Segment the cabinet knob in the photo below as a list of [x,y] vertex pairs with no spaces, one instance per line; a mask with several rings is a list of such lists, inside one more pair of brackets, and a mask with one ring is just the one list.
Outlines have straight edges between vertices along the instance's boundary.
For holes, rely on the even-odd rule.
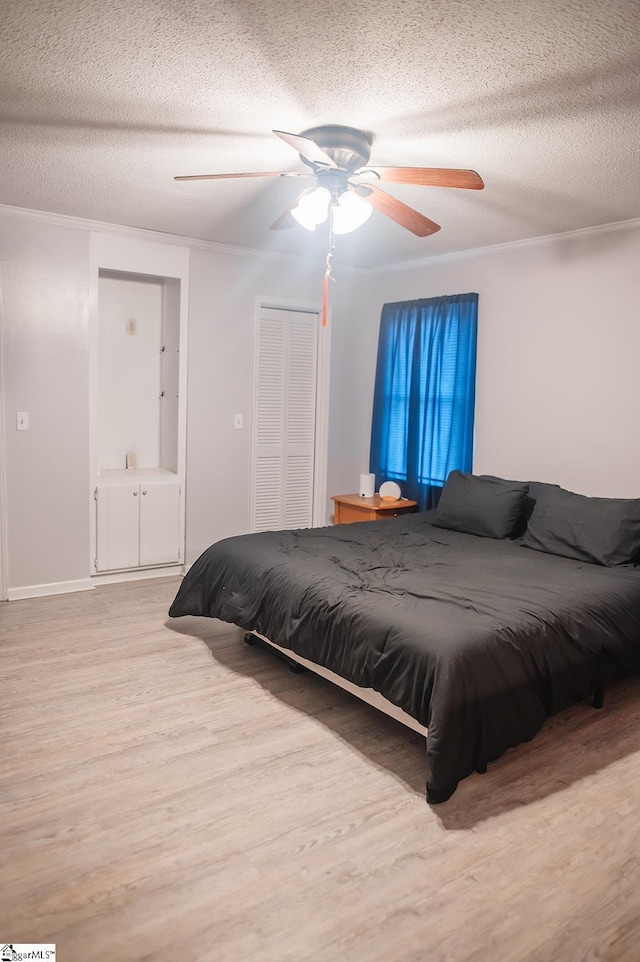
[[137,497],[138,495],[138,491],[134,491],[133,494],[134,497]]
[[142,493],[142,495],[146,495],[147,494],[147,490],[143,490]]

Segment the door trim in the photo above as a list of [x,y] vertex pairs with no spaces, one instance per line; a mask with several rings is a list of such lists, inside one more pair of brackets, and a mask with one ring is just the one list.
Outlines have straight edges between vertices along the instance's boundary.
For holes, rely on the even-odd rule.
[[249,502],[249,531],[255,531],[255,507],[253,501],[256,466],[255,462],[256,436],[257,373],[260,317],[262,308],[316,314],[318,326],[317,357],[314,462],[312,525],[316,527],[328,525],[329,507],[327,501],[330,369],[331,325],[330,308],[327,327],[321,327],[320,321],[322,306],[319,302],[288,299],[256,294],[254,302],[253,337],[253,352],[251,398],[252,421],[251,428],[251,454]]

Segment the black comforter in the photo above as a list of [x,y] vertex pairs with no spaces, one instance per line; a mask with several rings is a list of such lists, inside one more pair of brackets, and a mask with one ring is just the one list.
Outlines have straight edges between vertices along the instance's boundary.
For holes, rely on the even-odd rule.
[[428,728],[427,751],[430,767],[426,798],[432,803],[444,801],[455,791],[459,780],[535,734],[547,716],[590,695],[596,673],[605,661],[612,673],[629,674],[640,671],[640,567],[607,568],[532,551],[517,541],[486,539],[432,526],[427,513],[387,521],[245,535],[227,539],[211,546],[190,569],[170,609],[170,616],[195,615],[214,617],[257,632],[361,686],[373,688]]

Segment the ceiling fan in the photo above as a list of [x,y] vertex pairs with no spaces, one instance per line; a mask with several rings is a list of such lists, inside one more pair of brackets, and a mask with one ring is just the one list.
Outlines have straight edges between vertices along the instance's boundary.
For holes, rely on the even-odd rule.
[[296,222],[310,230],[330,218],[332,233],[349,233],[365,222],[374,208],[417,236],[423,237],[438,232],[440,226],[414,209],[381,189],[379,182],[468,189],[482,189],[485,185],[476,171],[460,169],[376,166],[368,166],[373,135],[355,128],[339,125],[325,125],[306,129],[300,135],[277,130],[272,131],[298,152],[303,163],[312,169],[310,173],[277,171],[176,176],[175,180],[181,181],[260,177],[314,177],[317,186],[304,189],[271,226],[272,230],[294,227]]

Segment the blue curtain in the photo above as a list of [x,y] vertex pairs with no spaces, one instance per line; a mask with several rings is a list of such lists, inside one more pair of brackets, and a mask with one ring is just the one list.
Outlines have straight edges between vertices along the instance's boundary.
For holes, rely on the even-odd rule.
[[472,469],[478,294],[469,293],[384,305],[381,318],[373,411],[370,464],[378,485],[386,480],[396,480],[400,485],[404,496],[416,500],[421,511],[435,506],[449,472],[454,469],[468,471]]

